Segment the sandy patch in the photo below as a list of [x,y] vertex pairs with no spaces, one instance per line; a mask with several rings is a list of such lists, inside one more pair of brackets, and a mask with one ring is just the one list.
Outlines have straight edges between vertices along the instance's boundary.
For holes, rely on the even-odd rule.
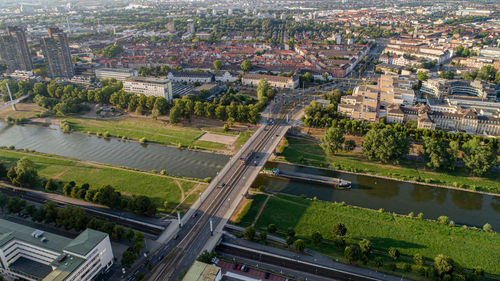
[[231,136],[216,134],[208,132],[204,133],[199,139],[199,140],[206,141],[221,143],[227,145],[231,145],[237,140],[238,136]]

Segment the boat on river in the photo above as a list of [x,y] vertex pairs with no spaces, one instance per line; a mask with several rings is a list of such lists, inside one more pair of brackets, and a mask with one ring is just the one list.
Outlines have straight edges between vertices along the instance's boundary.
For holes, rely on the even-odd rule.
[[273,169],[265,169],[261,172],[264,174],[276,177],[289,179],[299,181],[314,183],[318,183],[333,186],[337,188],[344,189],[351,189],[351,182],[343,179],[318,175],[295,172],[285,171],[275,168]]

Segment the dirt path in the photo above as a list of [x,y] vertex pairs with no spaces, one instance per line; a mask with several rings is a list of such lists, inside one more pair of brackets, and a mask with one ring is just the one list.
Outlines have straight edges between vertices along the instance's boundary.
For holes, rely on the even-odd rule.
[[269,200],[271,196],[268,195],[263,203],[254,219],[253,223],[252,221],[252,226],[256,226],[255,225],[263,211]]
[[185,194],[183,189],[181,185],[177,179],[173,179],[174,183],[178,186],[181,193],[181,197],[180,202],[184,201],[185,197]]

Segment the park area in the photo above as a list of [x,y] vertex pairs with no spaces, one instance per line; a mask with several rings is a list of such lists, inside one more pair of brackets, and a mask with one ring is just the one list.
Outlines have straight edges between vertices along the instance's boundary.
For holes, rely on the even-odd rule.
[[221,127],[215,126],[193,126],[171,125],[162,120],[154,120],[150,118],[138,117],[128,115],[116,118],[79,118],[75,117],[66,119],[69,123],[72,131],[97,135],[130,139],[139,141],[142,139],[148,142],[171,146],[180,146],[185,148],[206,150],[221,153],[225,153],[230,152],[237,148],[237,143],[246,141],[248,138],[247,134],[236,131],[223,131]]
[[[342,203],[332,203],[312,200],[280,194],[257,194],[242,208],[234,223],[244,227],[254,224],[257,231],[265,231],[271,223],[277,227],[276,235],[286,238],[288,228],[294,228],[297,238],[303,239],[306,243],[307,247],[347,263],[344,253],[344,247],[338,247],[334,241],[333,226],[338,223],[342,223],[347,227],[346,244],[358,244],[363,238],[371,241],[374,251],[369,261],[364,266],[378,270],[384,270],[384,266],[380,267],[374,265],[374,260],[376,256],[383,258],[385,265],[393,262],[387,254],[389,248],[393,247],[399,250],[402,256],[397,261],[400,274],[414,274],[415,279],[423,279],[415,273],[404,273],[402,269],[404,263],[413,264],[412,257],[417,253],[423,255],[428,266],[439,253],[448,256],[465,268],[481,267],[486,273],[500,275],[500,234],[493,232],[489,232],[477,229],[447,225],[433,221],[372,210],[349,206]],[[312,242],[312,234],[317,231],[322,234],[323,239],[319,245]]]
[[176,178],[148,172],[132,170],[124,168],[110,166],[89,162],[74,160],[56,156],[48,156],[18,151],[6,150],[0,150],[0,163],[2,163],[7,167],[13,166],[20,159],[25,157],[33,161],[40,177],[65,182],[74,181],[78,186],[86,183],[90,185],[90,189],[96,189],[106,185],[110,185],[123,194],[128,196],[139,195],[143,195],[149,197],[157,204],[159,211],[171,211],[181,203],[180,208],[185,209],[196,199],[198,194],[206,187],[206,183],[199,182],[195,180]]
[[[475,191],[481,191],[495,193],[500,193],[500,172],[491,171],[480,177],[471,176],[464,168],[458,167],[452,171],[436,171],[428,169],[423,162],[419,162],[411,160],[403,160],[399,165],[385,164],[379,162],[366,159],[358,149],[351,151],[340,151],[331,156],[325,154],[317,138],[301,136],[288,136],[287,143],[282,149],[282,153],[275,160],[305,165],[308,165],[325,168],[329,168],[351,172],[363,173],[404,180],[418,181],[424,183],[448,186],[467,189]],[[361,141],[356,140],[357,143]]]

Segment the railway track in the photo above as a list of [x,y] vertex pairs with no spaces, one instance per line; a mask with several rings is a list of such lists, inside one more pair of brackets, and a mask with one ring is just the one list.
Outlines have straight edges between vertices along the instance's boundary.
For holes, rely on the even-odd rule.
[[103,211],[96,210],[91,208],[87,208],[62,201],[44,198],[44,197],[28,191],[18,191],[6,188],[1,188],[0,193],[6,194],[10,196],[17,196],[21,197],[26,200],[36,203],[40,204],[44,204],[49,201],[53,201],[56,205],[60,207],[65,206],[72,206],[79,207],[83,208],[88,215],[101,219],[103,219],[114,222],[118,224],[138,230],[152,235],[157,236],[164,230],[164,227],[144,222],[138,221],[125,217],[107,213]]
[[[176,276],[174,275],[180,262],[183,257],[189,250],[189,246],[193,244],[201,230],[205,229],[208,225],[211,218],[215,216],[221,208],[227,199],[234,190],[241,178],[252,164],[252,162],[256,156],[255,152],[261,151],[264,147],[273,136],[282,123],[283,119],[280,119],[267,130],[263,132],[264,136],[259,138],[260,141],[253,146],[247,149],[247,154],[241,158],[245,160],[239,163],[235,170],[231,175],[224,188],[223,186],[216,195],[214,200],[205,208],[200,208],[203,213],[196,224],[191,228],[187,234],[179,243],[170,254],[166,256],[162,262],[158,266],[151,274],[148,280],[156,281],[163,280],[176,280]],[[209,195],[204,201],[208,200],[212,197]]]

